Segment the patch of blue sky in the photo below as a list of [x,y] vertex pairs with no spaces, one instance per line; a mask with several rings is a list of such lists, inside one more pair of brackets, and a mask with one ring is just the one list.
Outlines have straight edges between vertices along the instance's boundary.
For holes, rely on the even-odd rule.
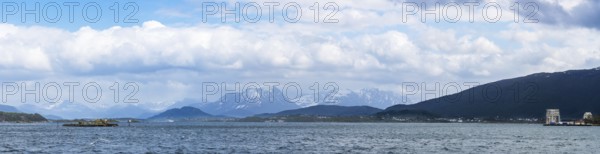
[[133,0],[129,1],[113,0],[79,0],[81,1],[67,0],[37,1],[21,0],[1,1],[1,4],[2,22],[22,26],[36,26],[53,27],[73,31],[77,30],[82,27],[88,26],[97,29],[104,29],[115,26],[119,26],[126,27],[140,24],[155,17],[153,13],[160,5],[157,5],[160,1],[149,1]]

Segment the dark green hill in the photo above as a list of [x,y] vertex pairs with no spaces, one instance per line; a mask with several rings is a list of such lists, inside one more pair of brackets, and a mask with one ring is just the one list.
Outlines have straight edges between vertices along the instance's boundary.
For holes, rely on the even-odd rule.
[[591,112],[595,114],[600,114],[600,68],[595,69],[581,70],[574,70],[562,72],[550,73],[539,73],[517,78],[503,80],[474,87],[455,94],[433,99],[410,105],[397,105],[387,108],[386,111],[416,110],[420,110],[447,117],[475,117],[488,118],[492,117],[509,118],[540,118],[544,117],[546,109],[551,108],[561,109],[561,115],[565,118],[581,118],[584,112]]
[[7,112],[0,112],[0,122],[26,122],[24,123],[33,122],[45,122],[48,120],[39,114],[27,114],[23,113]]

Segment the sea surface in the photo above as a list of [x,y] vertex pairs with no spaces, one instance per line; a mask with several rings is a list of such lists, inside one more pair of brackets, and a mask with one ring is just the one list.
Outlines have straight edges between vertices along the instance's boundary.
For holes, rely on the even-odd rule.
[[545,127],[539,124],[476,124],[454,123],[294,123],[251,123],[218,122],[214,123],[136,123],[129,127],[125,124],[112,128],[75,128],[58,126],[54,123],[36,124],[0,124],[0,152],[5,153],[156,153],[597,153],[600,149],[600,127]]

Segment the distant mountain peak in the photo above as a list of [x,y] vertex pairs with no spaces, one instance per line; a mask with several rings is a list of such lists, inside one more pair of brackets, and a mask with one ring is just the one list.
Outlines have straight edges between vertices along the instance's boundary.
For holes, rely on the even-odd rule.
[[171,109],[154,116],[148,119],[183,119],[198,118],[209,117],[213,117],[212,115],[208,114],[197,108],[188,106],[183,106],[185,107]]

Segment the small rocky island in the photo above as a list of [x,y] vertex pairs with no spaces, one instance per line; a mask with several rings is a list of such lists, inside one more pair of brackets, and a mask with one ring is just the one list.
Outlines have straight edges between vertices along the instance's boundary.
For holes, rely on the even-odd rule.
[[105,119],[96,119],[98,120],[90,121],[78,121],[77,123],[71,124],[63,124],[63,126],[68,127],[117,127],[118,125],[119,124],[114,124],[109,122],[109,120]]

